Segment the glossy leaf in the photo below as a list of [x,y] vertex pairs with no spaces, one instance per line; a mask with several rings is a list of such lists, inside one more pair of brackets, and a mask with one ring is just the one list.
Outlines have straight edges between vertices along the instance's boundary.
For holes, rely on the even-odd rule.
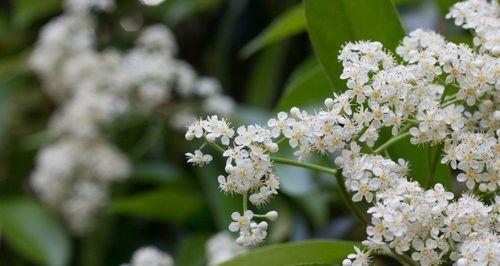
[[315,265],[330,264],[328,265],[339,264],[344,260],[347,255],[353,252],[353,246],[357,243],[350,242],[327,240],[313,240],[304,242],[281,244],[256,249],[253,251],[239,256],[228,262],[221,264],[221,266],[247,266],[262,265],[263,263],[266,265],[274,265],[278,266],[283,265],[307,265],[311,264]]
[[37,203],[27,199],[15,199],[13,200],[3,200],[0,206],[0,225],[2,233],[10,247],[23,255],[30,260],[41,265],[58,266],[68,265],[71,251],[71,245],[69,237],[59,224],[55,220],[52,216]]
[[[192,217],[200,211],[204,206],[204,201],[199,192],[193,189],[177,185],[167,186],[151,192],[147,192],[136,195],[120,198],[113,200],[110,207],[112,212],[119,214],[135,215],[136,216],[152,219],[156,219],[174,223],[181,223]],[[182,203],[182,208],[179,208],[179,203]]]
[[313,104],[316,104],[326,98],[331,97],[333,91],[322,68],[314,57],[310,57],[296,69],[287,83],[283,94],[276,108],[280,111],[287,111],[292,107],[307,107]]
[[288,10],[283,14],[276,18],[265,30],[252,40],[243,48],[241,52],[244,57],[248,57],[263,48],[287,38],[302,32],[306,30],[306,24],[304,10],[303,6],[300,4]]
[[368,40],[381,42],[386,49],[393,50],[404,36],[405,32],[400,22],[395,8],[390,0],[304,0],[307,25],[309,34],[316,56],[323,67],[329,79],[335,90],[345,91],[345,82],[339,78],[342,71],[342,67],[337,58],[341,47],[348,41]]

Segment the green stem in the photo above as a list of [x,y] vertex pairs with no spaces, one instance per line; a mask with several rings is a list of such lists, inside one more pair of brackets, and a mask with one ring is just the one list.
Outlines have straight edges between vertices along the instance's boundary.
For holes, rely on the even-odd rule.
[[248,211],[248,197],[247,193],[244,193],[242,198],[243,204],[243,211],[244,213],[247,209]]
[[332,175],[336,175],[337,171],[337,169],[333,169],[331,168],[318,165],[309,163],[301,162],[280,157],[271,157],[271,161],[281,164],[285,164],[299,167],[306,168],[318,171],[327,173]]
[[376,153],[379,153],[384,150],[408,136],[410,135],[409,131],[404,133],[393,137],[383,144],[373,151]]
[[457,102],[462,101],[459,99],[454,99],[452,100],[447,102],[442,105],[441,108],[444,108],[448,106]]
[[213,148],[221,153],[224,153],[225,150],[220,146],[217,144],[216,143],[207,141],[208,144]]
[[335,173],[335,177],[340,193],[341,197],[344,203],[355,216],[356,216],[363,226],[366,226],[368,223],[366,216],[362,214],[360,210],[356,207],[351,199],[349,194],[346,189],[344,181],[342,177],[341,171],[338,171],[336,175]]

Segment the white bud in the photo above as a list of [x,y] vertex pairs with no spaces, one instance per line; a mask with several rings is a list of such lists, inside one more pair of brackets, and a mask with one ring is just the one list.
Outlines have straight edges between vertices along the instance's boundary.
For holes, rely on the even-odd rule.
[[324,103],[327,108],[330,109],[333,107],[334,101],[332,98],[329,98],[325,99]]
[[278,217],[278,212],[274,211],[270,211],[266,213],[265,216],[268,220],[273,221],[275,221]]
[[294,117],[299,117],[300,115],[300,109],[299,109],[296,107],[292,107],[290,111],[291,116]]
[[352,261],[349,259],[344,259],[342,263],[343,266],[348,266],[352,265]]
[[191,132],[187,132],[185,135],[185,139],[189,141],[193,140],[195,136],[195,134]]
[[268,145],[266,145],[266,146],[268,150],[272,153],[274,153],[278,151],[279,149],[277,144],[276,143],[272,143]]

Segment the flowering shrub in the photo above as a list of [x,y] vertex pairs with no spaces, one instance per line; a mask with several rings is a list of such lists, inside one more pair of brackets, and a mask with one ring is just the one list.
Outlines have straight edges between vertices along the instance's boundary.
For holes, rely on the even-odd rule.
[[[276,220],[278,214],[274,211],[263,214],[254,213],[248,206],[248,202],[257,207],[269,202],[278,192],[280,184],[273,168],[274,164],[289,164],[327,173],[335,176],[343,195],[353,194],[346,203],[366,226],[367,239],[363,243],[365,250],[358,249],[344,261],[344,265],[368,265],[371,254],[393,253],[410,263],[417,262],[422,265],[432,265],[452,261],[458,265],[496,265],[500,259],[500,240],[497,234],[500,229],[500,199],[496,194],[500,184],[499,145],[498,141],[500,113],[496,108],[500,98],[499,85],[500,22],[498,16],[500,9],[496,1],[471,0],[455,4],[446,17],[455,19],[455,23],[475,32],[474,47],[448,42],[437,33],[415,29],[396,48],[397,58],[383,48],[382,43],[365,41],[346,43],[338,57],[344,69],[340,78],[346,80],[348,90],[324,101],[325,108],[312,114],[294,107],[288,113],[280,112],[265,125],[250,125],[233,128],[228,121],[215,115],[195,121],[187,127],[186,140],[200,139],[204,142],[196,152],[186,154],[190,163],[201,166],[210,162],[213,156],[201,152],[208,145],[226,159],[225,174],[218,177],[220,188],[224,193],[242,195],[242,212],[233,212],[229,230],[239,234],[237,243],[244,246],[258,245],[267,237],[268,221]],[[430,188],[409,179],[410,165],[402,158],[394,161],[386,149],[408,137],[412,145],[436,146],[445,153],[440,162],[448,165],[457,172],[456,181],[463,182],[469,190],[457,198],[440,183],[434,184],[433,170],[429,176]],[[338,169],[302,162],[309,154],[334,155]],[[284,141],[293,149],[298,161],[273,156]],[[367,212],[370,216],[369,222],[352,202],[366,201],[372,205]],[[387,128],[392,134],[392,138],[381,140],[381,132]],[[437,153],[434,160],[440,160]]]
[[93,10],[111,11],[115,5],[113,1],[89,1],[67,0],[63,14],[50,21],[42,30],[38,41],[30,59],[30,65],[44,84],[43,90],[60,106],[50,120],[48,131],[57,140],[39,151],[36,168],[32,175],[32,185],[42,201],[60,212],[74,233],[82,235],[90,230],[99,210],[106,205],[109,185],[113,181],[121,180],[129,176],[132,167],[129,158],[105,138],[103,128],[109,127],[121,116],[139,113],[149,116],[167,115],[173,128],[183,128],[192,118],[196,110],[188,106],[201,101],[202,111],[229,114],[233,106],[232,100],[221,94],[220,84],[213,78],[199,77],[188,63],[175,59],[177,48],[173,34],[163,25],[153,25],[143,30],[137,39],[134,47],[123,53],[112,48],[98,51]]

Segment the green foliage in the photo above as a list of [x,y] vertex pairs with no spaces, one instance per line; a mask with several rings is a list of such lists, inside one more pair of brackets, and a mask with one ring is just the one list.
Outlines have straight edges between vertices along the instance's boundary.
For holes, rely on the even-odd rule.
[[380,41],[388,50],[393,50],[405,34],[400,22],[395,8],[390,0],[374,0],[370,1],[358,0],[305,0],[306,20],[309,34],[316,56],[323,67],[335,91],[345,91],[345,82],[339,79],[342,72],[342,67],[337,58],[340,50],[345,43],[349,41],[365,40]]
[[282,96],[277,106],[277,109],[287,111],[293,106],[300,107],[306,107],[313,104],[316,104],[320,101],[332,95],[332,89],[322,68],[314,57],[311,57],[299,66],[290,77],[286,85]]
[[206,234],[196,234],[189,237],[180,243],[175,260],[175,265],[180,266],[201,266],[206,265],[205,258],[205,249],[206,243],[209,238]]
[[14,4],[14,19],[13,24],[17,27],[24,28],[30,25],[38,20],[54,14],[59,10],[60,6],[60,0],[46,0],[42,1],[24,0],[16,0],[11,2],[15,3]]
[[[178,183],[179,184],[165,186],[156,190],[116,199],[110,204],[111,211],[116,214],[122,214],[133,215],[150,219],[155,219],[175,223],[180,223],[185,222],[190,218],[197,214],[204,206],[204,201],[202,196],[196,190]],[[182,208],[179,208],[179,203],[182,203]]]
[[353,245],[357,245],[357,243],[340,241],[324,240],[313,240],[301,242],[275,245],[256,249],[249,253],[241,255],[230,261],[222,264],[221,266],[234,266],[261,265],[274,265],[278,266],[283,265],[325,265],[340,264],[347,255],[353,252]]
[[12,199],[10,200],[2,200],[0,207],[0,224],[2,232],[11,247],[24,256],[34,262],[42,265],[57,266],[67,265],[71,254],[71,245],[69,237],[49,213],[32,200],[24,199]]
[[259,35],[253,39],[242,49],[241,53],[244,57],[248,57],[260,50],[270,45],[302,32],[306,30],[306,24],[303,6],[300,4],[291,8],[278,17],[263,31]]

